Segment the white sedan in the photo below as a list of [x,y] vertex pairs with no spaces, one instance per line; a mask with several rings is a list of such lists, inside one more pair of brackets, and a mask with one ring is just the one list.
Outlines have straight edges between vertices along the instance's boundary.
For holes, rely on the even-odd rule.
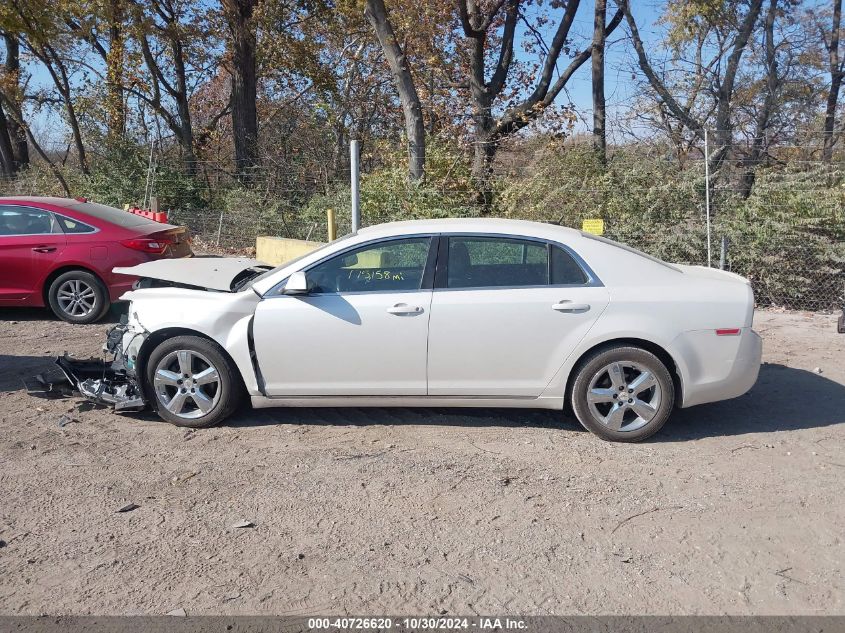
[[749,281],[735,274],[708,268],[668,264],[617,243],[564,227],[530,222],[489,219],[456,219],[393,223],[366,228],[270,271],[253,260],[204,258],[154,261],[120,271],[143,278],[124,298],[131,301],[127,321],[110,333],[107,346],[116,359],[107,370],[66,358],[58,360],[68,378],[81,393],[125,411],[151,405],[164,420],[181,426],[206,427],[223,422],[247,396],[253,407],[354,406],[516,407],[573,410],[581,425],[607,440],[636,441],[651,436],[662,427],[675,407],[687,407],[741,396],[755,383],[761,360],[761,339],[752,329],[754,302]]

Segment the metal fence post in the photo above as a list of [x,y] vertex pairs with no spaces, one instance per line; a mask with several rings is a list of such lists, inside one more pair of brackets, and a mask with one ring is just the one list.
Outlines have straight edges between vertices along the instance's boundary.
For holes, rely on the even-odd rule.
[[706,221],[707,247],[707,266],[712,267],[711,246],[711,226],[710,203],[710,185],[709,162],[709,148],[707,127],[704,130],[704,144],[705,166],[705,199]]
[[224,211],[221,208],[220,214],[217,234],[216,241],[216,246],[220,246],[221,235],[222,231]]
[[351,232],[356,233],[360,227],[360,192],[359,188],[360,182],[360,167],[359,163],[360,151],[359,140],[351,140],[350,145],[350,162],[351,194]]
[[720,264],[720,270],[726,270],[729,242],[728,236],[723,236],[721,241]]

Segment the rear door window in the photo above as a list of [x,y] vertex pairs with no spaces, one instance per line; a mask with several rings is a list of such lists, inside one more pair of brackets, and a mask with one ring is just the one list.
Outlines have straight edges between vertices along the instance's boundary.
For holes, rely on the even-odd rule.
[[514,287],[540,286],[549,284],[549,259],[548,248],[545,243],[515,238],[499,238],[455,236],[449,238],[447,274],[447,288]]
[[63,233],[53,214],[45,210],[28,207],[10,206],[0,207],[0,236],[19,236]]

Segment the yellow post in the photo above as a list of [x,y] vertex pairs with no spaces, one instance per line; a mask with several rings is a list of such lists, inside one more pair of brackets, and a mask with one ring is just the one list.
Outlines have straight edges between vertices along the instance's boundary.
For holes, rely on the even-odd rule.
[[327,208],[327,225],[328,241],[334,241],[337,236],[337,230],[335,212],[333,208]]

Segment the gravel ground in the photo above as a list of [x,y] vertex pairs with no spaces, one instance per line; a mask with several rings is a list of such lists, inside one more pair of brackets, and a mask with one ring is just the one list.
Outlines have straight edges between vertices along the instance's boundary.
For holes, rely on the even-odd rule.
[[[42,311],[4,310],[0,320],[0,614],[162,614],[181,608],[189,614],[475,614],[845,614],[842,476],[845,472],[845,336],[836,334],[834,317],[800,313],[759,312],[755,323],[765,340],[765,364],[753,392],[736,400],[679,411],[656,438],[636,446],[602,442],[559,413],[522,410],[360,409],[243,410],[228,426],[194,433],[159,422],[149,414],[119,415],[72,400],[38,401],[21,390],[20,379],[50,367],[52,357],[65,350],[80,356],[97,354],[108,325],[74,326],[48,319]],[[131,502],[140,507],[122,514],[116,511]],[[57,422],[64,413],[74,421],[62,427]],[[232,527],[244,519],[254,527]]]

